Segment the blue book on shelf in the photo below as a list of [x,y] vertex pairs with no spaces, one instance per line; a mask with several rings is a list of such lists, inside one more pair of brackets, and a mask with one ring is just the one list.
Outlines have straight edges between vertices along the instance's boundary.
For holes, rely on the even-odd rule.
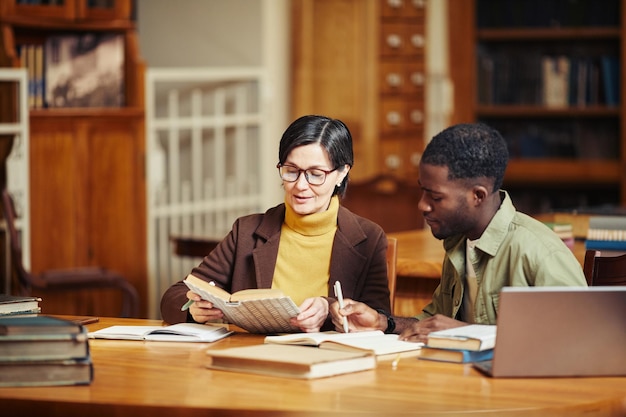
[[607,106],[617,106],[619,103],[619,65],[618,58],[614,56],[603,55],[601,58],[602,76],[602,81],[604,89],[605,102]]
[[423,346],[420,352],[419,359],[432,360],[437,361],[459,363],[468,363],[487,360],[491,360],[493,357],[493,349],[489,349],[480,351],[474,351],[459,349],[452,349]]
[[609,250],[622,251],[626,251],[626,241],[614,240],[593,240],[587,239],[585,242],[585,248],[593,250]]

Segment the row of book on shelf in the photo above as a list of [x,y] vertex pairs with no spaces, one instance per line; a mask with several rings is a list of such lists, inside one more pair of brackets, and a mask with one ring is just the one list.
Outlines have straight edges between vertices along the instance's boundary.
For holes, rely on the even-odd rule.
[[594,0],[478,0],[476,12],[478,28],[507,27],[521,27],[525,28],[532,27],[536,28],[543,27],[549,28],[597,26],[604,27],[616,27],[620,24],[619,13],[620,5],[619,0],[606,0],[601,2]]
[[619,105],[619,73],[620,69],[619,58],[615,55],[586,56],[548,55],[494,51],[480,49],[478,63],[478,99],[481,104],[543,105],[551,108],[580,107],[598,105],[615,106]]
[[[563,221],[555,222],[543,222],[562,239],[567,246],[573,249],[576,238],[584,239],[585,245],[585,249],[611,251],[626,251],[626,216],[618,215],[591,215],[578,214],[567,216],[579,223],[584,223],[583,226]],[[559,214],[562,220],[566,214]]]
[[21,67],[26,68],[28,75],[28,100],[30,108],[100,107],[120,107],[124,105],[124,36],[119,34],[105,34],[88,33],[84,34],[59,35],[48,37],[43,44],[39,43],[18,45],[18,51]]

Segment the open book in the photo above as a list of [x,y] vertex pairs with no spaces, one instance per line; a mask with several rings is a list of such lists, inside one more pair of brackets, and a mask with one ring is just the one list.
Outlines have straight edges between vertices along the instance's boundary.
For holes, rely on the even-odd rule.
[[432,347],[469,350],[474,351],[480,351],[494,348],[496,339],[496,325],[489,325],[474,324],[432,332],[427,337],[427,346]]
[[277,344],[300,345],[317,346],[323,349],[369,352],[377,356],[378,360],[394,359],[399,356],[418,356],[423,343],[403,341],[399,340],[397,334],[385,334],[381,331],[365,331],[363,332],[344,333],[334,332],[299,333],[273,336],[266,336],[264,340],[266,344]]
[[319,378],[354,372],[374,369],[376,365],[376,357],[369,352],[349,352],[333,350],[325,350],[304,346],[262,344],[224,349],[209,349],[206,354],[211,358],[207,368],[227,371],[246,372],[274,376],[307,379]]
[[279,289],[247,289],[231,294],[220,288],[190,274],[183,282],[187,285],[190,290],[198,294],[205,300],[212,302],[214,306],[223,312],[227,322],[234,324],[252,333],[274,333],[300,331],[297,327],[290,325],[290,318],[297,316],[300,311],[291,298],[283,294]]
[[88,337],[94,339],[108,339],[133,340],[185,342],[213,342],[221,339],[233,333],[223,326],[192,323],[180,323],[168,326],[144,326],[118,325],[112,326],[88,333]]

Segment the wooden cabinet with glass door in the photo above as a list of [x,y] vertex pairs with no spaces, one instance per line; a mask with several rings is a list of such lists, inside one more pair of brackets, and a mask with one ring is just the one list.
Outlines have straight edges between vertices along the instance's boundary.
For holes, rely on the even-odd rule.
[[[30,179],[32,270],[38,272],[51,268],[98,265],[120,272],[136,287],[143,301],[146,294],[146,275],[143,78],[144,66],[139,53],[131,0],[0,0],[0,67],[27,67],[29,72],[30,116]],[[116,315],[119,309],[113,293],[109,299],[86,294],[75,297],[46,295],[44,313]]]

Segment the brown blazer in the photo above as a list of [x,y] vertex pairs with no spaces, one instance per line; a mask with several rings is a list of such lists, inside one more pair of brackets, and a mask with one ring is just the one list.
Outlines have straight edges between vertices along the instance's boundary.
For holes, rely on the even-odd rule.
[[[271,287],[285,210],[283,203],[262,214],[254,214],[242,217],[236,220],[231,231],[219,245],[205,257],[199,266],[193,268],[192,274],[208,281],[214,281],[217,285],[232,293],[243,289]],[[334,298],[333,283],[340,279],[344,297],[364,302],[373,308],[390,310],[386,260],[387,238],[381,227],[369,220],[354,214],[341,205],[338,212],[338,226],[332,249],[328,298]],[[169,323],[193,321],[188,312],[180,311],[181,307],[187,300],[186,294],[189,288],[180,280],[171,286],[164,294],[161,300],[161,312],[163,320]],[[323,329],[333,329],[329,318]]]

